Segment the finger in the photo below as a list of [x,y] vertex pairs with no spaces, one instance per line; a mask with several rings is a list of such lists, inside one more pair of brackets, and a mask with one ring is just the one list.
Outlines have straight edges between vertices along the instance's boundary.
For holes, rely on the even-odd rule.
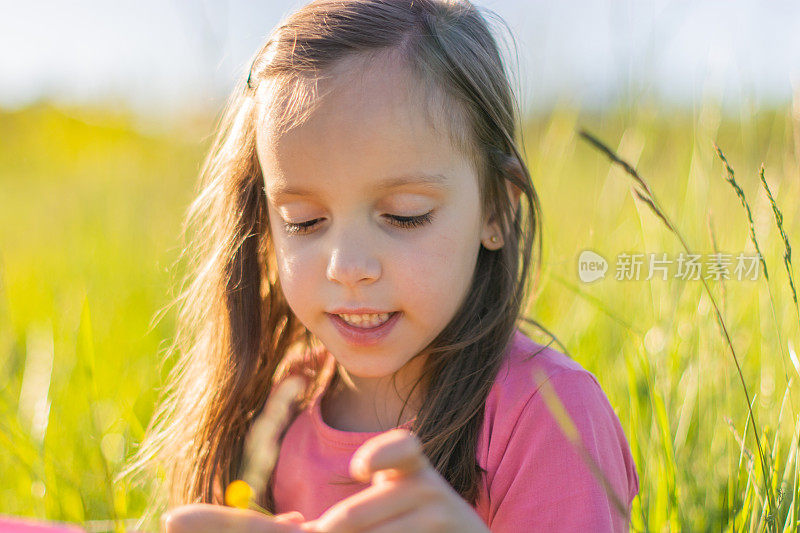
[[428,507],[426,508],[419,508],[408,513],[395,517],[375,526],[369,529],[370,533],[406,533],[410,531],[453,531],[453,524],[445,521],[443,515],[438,513],[434,507]]
[[292,511],[285,513],[275,515],[273,519],[278,522],[302,523],[305,522],[305,518],[300,512],[296,511]]
[[422,447],[417,437],[409,431],[404,429],[394,429],[374,437],[366,442],[354,453],[350,463],[350,472],[354,479],[365,482],[369,481],[375,473],[384,470],[390,470],[388,477],[408,476],[413,475],[431,466],[423,452]]
[[228,532],[279,533],[297,533],[302,531],[296,524],[275,522],[264,515],[251,510],[239,509],[207,504],[193,504],[177,508],[165,514],[162,519],[165,531],[169,533],[177,533],[192,532],[196,533],[224,531]]
[[372,526],[406,513],[436,500],[438,493],[427,485],[415,480],[402,480],[389,484],[373,485],[356,494],[338,502],[325,511],[318,519],[313,522],[313,531],[323,531],[327,533],[354,532],[367,530],[371,531]]

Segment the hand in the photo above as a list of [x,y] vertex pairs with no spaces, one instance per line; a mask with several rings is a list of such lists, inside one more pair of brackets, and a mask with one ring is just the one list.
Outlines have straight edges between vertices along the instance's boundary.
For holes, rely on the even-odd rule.
[[258,533],[301,533],[309,531],[303,524],[304,518],[300,513],[295,511],[270,517],[254,511],[208,504],[192,504],[176,508],[168,512],[162,517],[163,529],[168,533],[208,533],[224,531],[231,533],[239,532]]
[[303,524],[307,531],[331,533],[352,533],[365,531],[370,533],[415,532],[430,532],[489,533],[488,528],[470,505],[440,476],[427,459],[416,436],[404,429],[395,429],[370,439],[355,452],[350,463],[350,472],[353,478],[365,482],[372,481],[370,487],[333,505],[317,519]]

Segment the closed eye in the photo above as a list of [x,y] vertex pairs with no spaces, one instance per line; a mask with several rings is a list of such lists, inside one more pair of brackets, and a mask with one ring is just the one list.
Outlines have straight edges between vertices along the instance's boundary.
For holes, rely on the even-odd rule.
[[[422,215],[414,216],[383,215],[389,220],[391,225],[406,229],[412,229],[430,223],[433,218],[432,211]],[[322,219],[318,218],[307,221],[296,223],[284,222],[284,228],[289,235],[301,235],[308,234],[317,223]]]
[[308,231],[319,219],[314,219],[309,221],[297,223],[284,222],[284,226],[287,233],[291,235],[308,233]]
[[393,221],[393,224],[403,228],[412,228],[421,226],[430,223],[432,219],[432,211],[422,215],[405,217],[392,215],[386,215],[386,217]]

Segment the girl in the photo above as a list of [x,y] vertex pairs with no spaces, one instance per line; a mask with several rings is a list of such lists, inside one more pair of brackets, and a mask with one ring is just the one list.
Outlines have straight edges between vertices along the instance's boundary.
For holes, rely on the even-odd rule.
[[[638,491],[638,477],[621,425],[594,376],[558,351],[534,343],[517,328],[532,275],[531,258],[535,241],[540,262],[540,206],[516,140],[518,111],[498,48],[484,17],[466,0],[319,0],[304,6],[274,30],[232,97],[203,173],[202,188],[188,215],[198,235],[187,251],[195,266],[182,300],[181,355],[166,395],[151,424],[133,470],[160,464],[171,508],[164,521],[168,531],[250,530],[255,531],[620,531],[626,529],[631,500]],[[241,474],[245,436],[276,385],[290,373],[305,376],[307,385],[281,435],[279,456],[258,503],[278,517],[219,506],[224,488]]]

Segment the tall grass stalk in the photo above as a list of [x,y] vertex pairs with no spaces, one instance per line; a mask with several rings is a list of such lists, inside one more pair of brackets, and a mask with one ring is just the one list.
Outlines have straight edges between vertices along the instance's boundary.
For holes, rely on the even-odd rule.
[[[791,389],[791,379],[789,378],[783,339],[776,311],[775,298],[770,282],[767,267],[759,246],[755,232],[755,227],[750,206],[742,189],[736,181],[734,171],[721,149],[715,143],[714,147],[717,154],[724,166],[726,171],[725,179],[731,186],[739,198],[746,212],[749,224],[750,238],[758,254],[763,269],[769,297],[772,316],[781,353],[781,362],[787,382],[787,392],[790,397],[790,408],[792,412],[792,419],[796,418],[794,411],[794,401]],[[760,170],[760,177],[769,198],[779,230],[783,238],[786,249],[784,259],[789,275],[789,281],[795,303],[795,307],[797,310],[797,301],[791,271],[791,249],[788,244],[788,239],[783,229],[782,216],[767,184],[764,175],[764,165],[762,164]],[[773,446],[773,456],[770,463],[773,473],[775,473],[775,446]],[[780,496],[776,503],[780,508]],[[783,403],[781,409],[781,416],[783,412]],[[776,430],[776,444],[778,433]],[[780,416],[778,424],[780,426]]]
[[[762,163],[759,173],[760,180],[765,191],[773,211],[776,224],[784,244],[784,253],[783,257],[798,322],[800,325],[800,311],[794,279],[791,258],[791,247],[783,223],[783,216],[765,178],[765,168]],[[797,500],[798,462],[800,462],[800,454],[797,449],[800,444],[800,420],[795,417],[797,421],[793,435],[789,457],[787,464],[787,471],[793,462],[794,469],[792,473],[792,498],[783,530],[788,530],[792,526],[796,526],[800,517],[800,511]],[[788,472],[784,471],[783,484],[787,482]],[[784,345],[781,341],[781,350]]]
[[[742,189],[735,179],[735,172],[720,148],[714,143],[715,151],[725,167],[726,173],[725,179],[731,186],[740,200],[748,218],[750,239],[756,250],[763,270],[770,301],[770,306],[777,337],[781,352],[781,361],[787,383],[789,383],[788,369],[786,363],[786,354],[784,350],[784,344],[776,311],[775,298],[770,282],[767,266],[755,233],[755,226],[750,206]],[[781,235],[785,236],[782,226],[782,217],[764,179],[764,168],[762,164],[761,169],[761,177],[773,208]],[[790,285],[794,295],[794,288],[791,276],[791,249],[787,248],[788,259],[789,263],[787,267],[790,275]],[[794,401],[792,396],[791,407],[794,418]],[[784,238],[784,242],[788,247],[788,239]],[[786,262],[787,255],[783,258]]]
[[784,264],[787,271],[788,278],[798,320],[800,326],[800,305],[798,305],[798,299],[794,281],[792,264],[791,259],[791,247],[783,225],[783,217],[782,213],[778,207],[765,178],[765,171],[763,163],[760,169],[760,179],[768,198],[772,208],[776,223],[784,244]]
[[[597,149],[604,154],[615,164],[619,165],[634,181],[634,193],[639,200],[649,206],[652,211],[678,239],[687,254],[692,254],[691,250],[681,232],[674,226],[647,184],[637,171],[601,141],[585,130],[580,130],[579,135]],[[770,515],[774,516],[776,507],[772,492],[769,473],[759,435],[758,428],[752,406],[751,397],[741,367],[740,363],[719,307],[707,281],[701,276],[703,285],[710,300],[723,333],[724,339],[733,358],[747,403],[749,417],[753,426],[753,433],[759,455],[762,472],[764,478]]]
[[764,272],[765,278],[769,279],[768,271],[766,263],[760,249],[755,233],[755,227],[750,206],[746,199],[743,191],[736,181],[734,171],[718,145],[714,144],[715,151],[725,167],[726,171],[726,180],[731,186],[739,198],[742,205],[746,212],[749,224],[750,240],[754,245]]

